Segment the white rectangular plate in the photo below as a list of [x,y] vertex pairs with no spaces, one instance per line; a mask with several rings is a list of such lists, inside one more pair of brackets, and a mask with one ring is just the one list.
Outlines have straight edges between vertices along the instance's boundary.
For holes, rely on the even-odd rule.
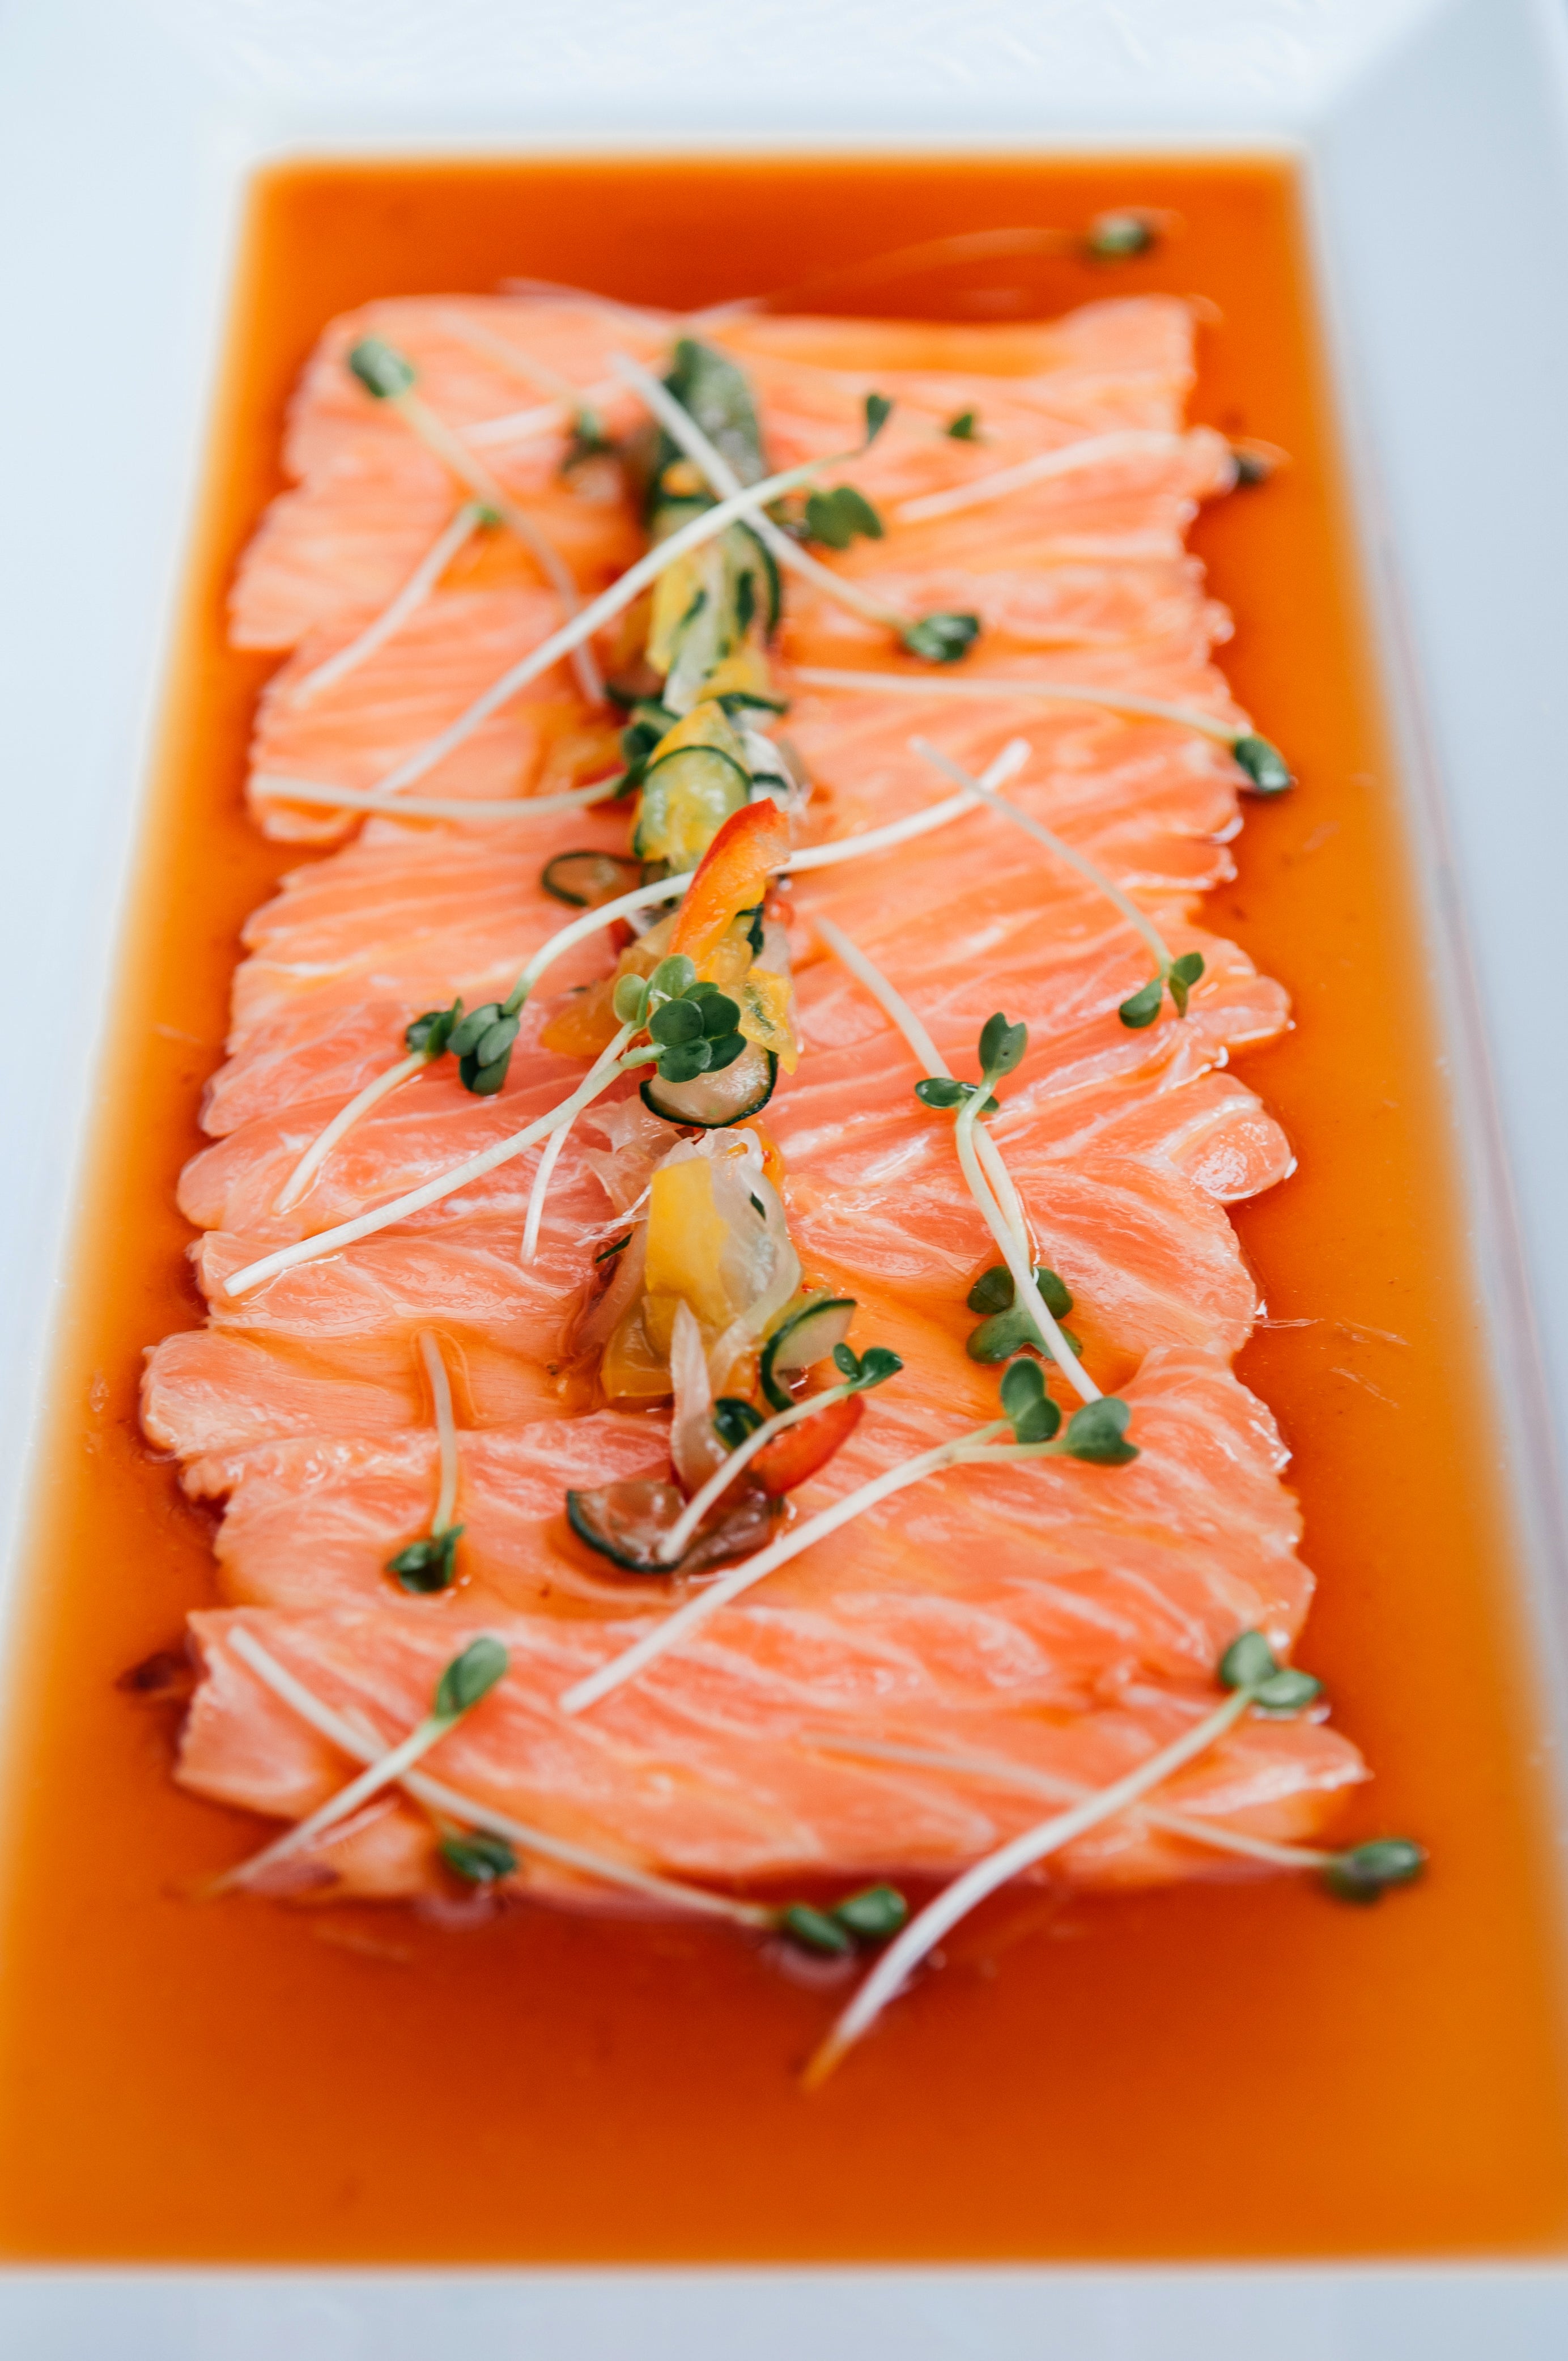
[[[0,36],[0,313],[10,331],[0,385],[10,519],[0,577],[0,686],[10,884],[0,955],[11,1115],[0,1144],[0,1211],[12,1248],[0,1273],[0,1520],[16,1535],[93,1073],[220,335],[232,240],[247,172],[279,154],[356,149],[870,146],[946,148],[1294,143],[1304,156],[1384,663],[1425,819],[1440,992],[1476,1142],[1477,1246],[1497,1321],[1521,1510],[1533,1533],[1540,1648],[1554,1652],[1563,1602],[1551,1458],[1568,1394],[1568,1229],[1560,1213],[1568,1111],[1560,1079],[1568,842],[1568,687],[1562,575],[1568,545],[1568,32],[1556,0],[989,0],[931,12],[886,0],[601,0],[592,16],[542,0],[56,0],[7,12]],[[863,2356],[1170,2361],[1246,2341],[1286,2361],[1545,2361],[1568,2350],[1568,2271],[1553,2268],[1322,2269],[1301,2271],[30,2272],[0,2275],[0,2346],[27,2360],[402,2361],[422,2355],[771,2360],[826,2344]]]

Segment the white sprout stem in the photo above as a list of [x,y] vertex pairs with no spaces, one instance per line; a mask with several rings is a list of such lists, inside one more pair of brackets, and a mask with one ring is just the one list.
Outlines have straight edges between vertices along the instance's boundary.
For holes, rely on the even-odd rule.
[[462,505],[394,598],[360,634],[294,684],[286,701],[300,705],[347,675],[384,644],[427,599],[446,569],[479,525],[486,512],[484,504],[475,500]]
[[[966,1134],[962,1115],[955,1127],[955,1143],[963,1177],[1004,1258],[1014,1284],[1014,1300],[1030,1321],[1044,1349],[1084,1403],[1099,1399],[1101,1390],[1080,1365],[1044,1301],[1035,1279],[1026,1224],[1020,1198],[993,1139],[971,1119]],[[882,972],[835,923],[817,915],[813,922],[839,959],[879,1001],[932,1078],[952,1079],[951,1071],[918,1018]],[[964,1115],[979,1104],[979,1093],[965,1103]]]
[[[731,498],[747,489],[686,409],[652,375],[629,356],[616,353],[609,361],[619,377],[637,392],[683,451],[700,468],[716,495]],[[871,620],[902,631],[916,619],[844,579],[808,553],[759,508],[748,512],[745,521],[783,567],[813,583],[843,604]]]
[[623,789],[623,773],[585,787],[543,796],[506,798],[445,798],[406,796],[379,789],[361,790],[271,774],[255,774],[250,782],[252,794],[320,806],[388,815],[485,823],[509,821],[590,806],[614,797]]
[[604,592],[502,675],[439,735],[378,784],[382,793],[395,794],[424,775],[521,689],[575,649],[621,611],[676,560],[717,536],[745,515],[753,500],[770,501],[812,478],[833,459],[809,461],[768,479],[738,499],[717,503],[643,555]]
[[455,1422],[450,1380],[437,1337],[432,1331],[422,1331],[419,1337],[419,1348],[431,1389],[437,1439],[440,1477],[438,1497],[432,1525],[432,1537],[439,1539],[450,1527],[454,1520],[459,1477],[459,1465]]
[[1090,685],[1068,684],[995,675],[950,678],[898,671],[855,671],[830,667],[797,666],[793,676],[800,685],[848,691],[1003,701],[1018,697],[1088,705],[1142,717],[1167,719],[1206,735],[1231,748],[1247,730],[1195,708],[1131,692],[1114,691]]
[[[762,1905],[747,1904],[652,1873],[537,1829],[419,1772],[411,1772],[399,1783],[430,1809],[502,1838],[523,1850],[652,1899],[762,1928],[774,1924],[777,1913]],[[352,1760],[373,1764],[380,1757],[378,1744],[323,1703],[261,1645],[245,1626],[232,1626],[225,1634],[226,1644],[272,1692]]]
[[847,1383],[829,1388],[762,1422],[725,1460],[688,1502],[673,1529],[659,1544],[654,1554],[663,1562],[673,1564],[679,1559],[704,1516],[762,1449],[777,1435],[850,1396],[855,1389]]
[[302,1194],[319,1169],[346,1133],[374,1106],[421,1071],[429,1061],[428,1052],[422,1050],[411,1053],[364,1087],[333,1118],[301,1158],[274,1201],[273,1212],[280,1214],[289,1210]]
[[[482,463],[416,392],[407,390],[389,396],[393,407],[428,447],[495,511],[541,566],[568,617],[578,615],[582,607],[576,582],[554,544]],[[592,704],[603,702],[603,681],[585,635],[571,650],[571,661],[583,696]]]
[[964,1872],[908,1924],[883,1954],[809,2064],[805,2079],[808,2088],[819,2084],[903,1988],[912,1971],[949,1930],[993,1892],[1025,1870],[1123,1810],[1222,1738],[1252,1703],[1252,1691],[1242,1687],[1190,1730],[1115,1783],[1026,1831]]
[[[554,1168],[579,1110],[575,1110],[573,1115],[551,1135],[542,1156],[530,1193],[521,1259],[525,1266],[533,1262],[545,1202]],[[620,1071],[618,1060],[630,1032],[625,1027],[590,1069],[580,1089],[592,1096]]]
[[567,950],[624,916],[683,895],[690,884],[696,871],[640,886],[595,907],[553,934],[527,961],[504,1006],[512,1014],[523,1005],[548,968]]
[[1156,958],[1162,978],[1170,966],[1172,956],[1165,939],[1150,919],[1098,866],[1025,810],[981,781],[974,780],[964,767],[923,738],[916,736],[908,741],[912,751],[970,789],[977,798],[1036,840],[1095,887],[1136,930]]
[[474,348],[495,359],[519,378],[573,410],[580,408],[583,398],[569,379],[489,328],[452,309],[443,309],[437,315],[439,325]]
[[[887,1741],[807,1732],[802,1741],[814,1751],[932,1769],[1010,1785],[1060,1802],[1076,1802],[1096,1792],[1083,1782],[1015,1763],[1006,1757],[984,1752],[953,1753]],[[1286,1869],[1320,1870],[1330,1865],[1337,1856],[1324,1850],[1267,1839],[1198,1816],[1144,1802],[1141,1815],[1150,1825],[1195,1843]]]
[[[238,1270],[221,1283],[224,1292],[233,1300],[287,1269],[334,1252],[424,1209],[524,1151],[574,1116],[614,1078],[610,1073],[598,1080],[606,1059],[601,1059],[570,1097],[521,1131],[503,1139],[418,1188],[350,1221],[282,1248]],[[622,1027],[604,1058],[616,1057],[630,1038],[631,1027]]]
[[559,433],[573,411],[564,401],[556,399],[526,410],[510,412],[467,425],[458,430],[463,441],[475,448],[495,445],[509,445],[552,433]]
[[894,512],[895,522],[907,523],[929,521],[994,501],[1027,486],[1119,458],[1151,454],[1168,455],[1182,447],[1184,437],[1170,432],[1155,430],[1124,429],[1057,448],[968,482],[902,502]]
[[836,841],[793,852],[784,873],[792,875],[812,872],[894,847],[941,827],[978,807],[976,798],[967,795],[951,797],[894,822]]
[[453,1728],[456,1717],[432,1715],[422,1720],[407,1737],[389,1752],[376,1757],[359,1775],[313,1813],[264,1849],[214,1879],[206,1891],[214,1894],[253,1883],[258,1875],[313,1845],[330,1828],[345,1820],[384,1787],[400,1782],[415,1763]]
[[639,1675],[745,1591],[890,1495],[956,1463],[966,1446],[1000,1432],[1010,1422],[1003,1420],[956,1437],[887,1471],[855,1490],[692,1597],[641,1640],[562,1694],[556,1702],[564,1715],[582,1712]]

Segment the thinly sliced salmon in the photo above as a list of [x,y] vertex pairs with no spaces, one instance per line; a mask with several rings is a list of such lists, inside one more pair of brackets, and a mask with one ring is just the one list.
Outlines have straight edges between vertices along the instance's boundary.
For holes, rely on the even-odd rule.
[[[541,1047],[547,1020],[612,964],[602,935],[561,961],[529,1007],[502,1093],[469,1097],[446,1061],[380,1104],[282,1215],[275,1200],[300,1156],[345,1097],[401,1054],[403,1027],[424,1008],[497,996],[569,914],[539,883],[557,851],[625,849],[625,817],[604,809],[478,824],[342,819],[270,800],[265,826],[347,842],[292,875],[248,927],[225,1065],[208,1088],[205,1148],[181,1182],[210,1322],[150,1354],[143,1416],[197,1497],[222,1501],[223,1612],[195,1620],[207,1672],[188,1725],[180,1775],[197,1791],[289,1818],[314,1807],[348,1769],[226,1646],[236,1616],[321,1697],[394,1738],[423,1713],[439,1667],[478,1628],[505,1638],[508,1678],[431,1760],[439,1775],[532,1824],[653,1872],[729,1883],[822,1873],[943,1874],[1041,1816],[1038,1795],[831,1752],[826,1734],[983,1753],[1097,1785],[1169,1739],[1211,1701],[1216,1657],[1243,1627],[1293,1643],[1311,1595],[1273,1421],[1229,1373],[1256,1296],[1223,1208],[1288,1174],[1288,1141],[1227,1060],[1288,1021],[1284,993],[1199,920],[1198,897],[1229,876],[1241,777],[1222,744],[1188,726],[1020,695],[961,701],[942,682],[1010,676],[1157,697],[1245,729],[1212,653],[1230,628],[1182,545],[1194,502],[1230,480],[1220,438],[1182,423],[1192,364],[1187,307],[1160,297],[1100,304],[1045,328],[959,328],[732,314],[712,331],[752,374],[773,463],[850,450],[870,390],[898,405],[874,448],[828,472],[876,503],[888,533],[827,562],[907,611],[974,609],[987,628],[963,666],[924,675],[883,631],[792,581],[778,673],[814,791],[798,839],[818,844],[894,821],[952,792],[908,741],[921,733],[977,774],[1015,735],[1031,750],[1008,795],[1135,894],[1172,951],[1203,954],[1190,1012],[1129,1031],[1116,1010],[1153,972],[1148,947],[1100,891],[992,812],[782,888],[806,1050],[765,1110],[806,1276],[856,1297],[855,1345],[887,1344],[905,1367],[788,1510],[805,1517],[942,1436],[995,1415],[997,1373],[967,1356],[969,1286],[997,1253],[956,1168],[951,1118],[919,1103],[910,1049],[815,929],[819,916],[843,926],[906,996],[959,1075],[994,1009],[1028,1023],[1030,1045],[992,1126],[1096,1378],[1129,1401],[1142,1456],[1118,1470],[1066,1460],[948,1470],[795,1561],[636,1683],[569,1721],[554,1701],[685,1594],[687,1579],[620,1574],[572,1536],[565,1490],[668,1469],[664,1414],[595,1408],[572,1333],[628,1204],[590,1115],[560,1157],[532,1262],[520,1259],[535,1150],[417,1216],[232,1300],[223,1279],[262,1253],[388,1202],[554,1105],[583,1070]],[[444,724],[560,612],[517,552],[476,547],[380,653],[314,699],[293,689],[393,594],[453,509],[454,483],[342,368],[351,340],[372,331],[401,345],[443,417],[469,427],[532,400],[452,327],[449,304],[374,304],[330,330],[294,401],[286,493],[253,544],[236,598],[237,639],[297,650],[267,695],[255,772],[371,785]],[[1161,1799],[1260,1834],[1312,1835],[1363,1770],[1350,1744],[1312,1719],[1242,1725]],[[435,768],[419,791],[488,797],[549,793],[614,766],[614,735],[558,668]],[[630,555],[635,520],[598,484],[561,480],[562,430],[486,455],[593,589]],[[553,294],[456,306],[587,385],[616,349],[658,352],[669,323]],[[428,1822],[387,1798],[298,1868],[302,1892],[408,1894],[441,1879]],[[386,1560],[427,1527],[440,1472],[419,1338],[433,1331],[452,1378],[459,1433],[456,1582],[434,1598],[403,1594]],[[1129,1814],[1069,1850],[1066,1873],[1108,1883],[1208,1872],[1226,1863]],[[899,504],[1085,444],[1087,463],[948,518],[901,523]],[[929,696],[828,689],[796,677],[820,664],[920,677]],[[531,1865],[526,1881],[576,1904],[603,1903],[602,1887]],[[977,443],[942,432],[961,410],[977,413]]]

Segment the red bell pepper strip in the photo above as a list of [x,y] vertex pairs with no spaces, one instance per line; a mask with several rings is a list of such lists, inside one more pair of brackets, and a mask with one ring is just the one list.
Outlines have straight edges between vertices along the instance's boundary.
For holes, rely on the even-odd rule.
[[757,1454],[750,1468],[770,1497],[777,1498],[790,1491],[827,1464],[853,1433],[864,1411],[861,1397],[851,1395],[772,1438]]
[[732,812],[718,831],[697,868],[682,904],[668,950],[671,954],[685,953],[698,966],[712,953],[739,912],[757,906],[763,900],[769,873],[787,862],[792,848],[787,819],[770,797]]

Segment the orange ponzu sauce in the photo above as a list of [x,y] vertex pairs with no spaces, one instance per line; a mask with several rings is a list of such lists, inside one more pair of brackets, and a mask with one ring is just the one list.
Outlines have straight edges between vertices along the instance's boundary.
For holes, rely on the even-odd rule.
[[[15,2257],[353,2261],[1189,2257],[1551,2250],[1568,2221],[1568,2148],[1538,1742],[1509,1608],[1513,1554],[1486,1406],[1456,1384],[1455,1342],[1479,1333],[1453,1188],[1453,1120],[1438,1074],[1395,779],[1366,660],[1290,168],[1273,159],[1069,159],[300,164],[258,181],[117,1004],[36,1510],[0,1943],[0,2248]],[[1427,1883],[1363,1912],[1290,1878],[1095,1899],[1015,1891],[957,1933],[945,1960],[817,2098],[793,2080],[841,1997],[788,1980],[727,1931],[614,1924],[527,1908],[455,1932],[396,1909],[194,1902],[190,1885],[269,1831],[181,1794],[169,1777],[174,1717],[114,1685],[214,1597],[212,1524],[141,1442],[134,1400],[142,1346],[201,1317],[173,1191],[224,1033],[239,924],[301,854],[256,835],[238,800],[254,697],[274,663],[225,646],[225,585],[279,475],[283,403],[323,323],[366,299],[543,277],[674,307],[770,289],[917,240],[1025,222],[1074,225],[1128,203],[1180,216],[1152,255],[1118,265],[1038,255],[821,291],[817,309],[1004,319],[1157,288],[1212,298],[1193,417],[1286,445],[1289,470],[1204,512],[1194,543],[1240,626],[1223,660],[1238,694],[1299,772],[1294,796],[1248,809],[1237,884],[1212,896],[1212,917],[1296,994],[1297,1029],[1241,1069],[1288,1126],[1301,1169],[1237,1218],[1273,1316],[1239,1364],[1283,1422],[1321,1589],[1300,1652],[1376,1773],[1346,1815],[1347,1834],[1409,1831],[1432,1849]]]

